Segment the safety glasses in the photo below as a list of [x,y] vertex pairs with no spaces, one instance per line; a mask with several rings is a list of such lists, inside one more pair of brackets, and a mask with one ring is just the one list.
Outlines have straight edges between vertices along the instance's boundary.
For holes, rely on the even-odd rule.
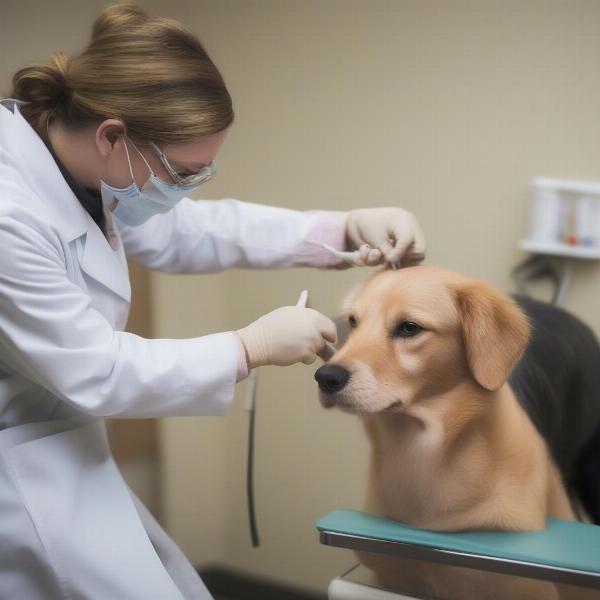
[[216,174],[216,163],[213,161],[201,169],[199,172],[182,177],[170,164],[161,149],[155,144],[151,143],[151,147],[175,183],[185,189],[193,189],[211,180]]

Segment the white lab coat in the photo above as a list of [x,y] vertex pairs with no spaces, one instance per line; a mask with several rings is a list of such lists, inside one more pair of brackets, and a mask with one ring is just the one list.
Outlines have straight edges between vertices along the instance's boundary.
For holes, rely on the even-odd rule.
[[0,107],[0,598],[20,600],[205,599],[211,597],[189,562],[124,482],[107,445],[104,418],[226,414],[234,397],[238,349],[232,331],[186,340],[148,340],[124,331],[131,299],[126,256],[150,268],[173,272],[212,272],[236,266],[269,267],[311,263],[309,255],[297,255],[316,211],[300,212],[228,200],[194,202],[186,198],[166,215],[156,216],[140,227],[115,226],[108,213],[109,242],[70,190],[47,149],[12,102]]

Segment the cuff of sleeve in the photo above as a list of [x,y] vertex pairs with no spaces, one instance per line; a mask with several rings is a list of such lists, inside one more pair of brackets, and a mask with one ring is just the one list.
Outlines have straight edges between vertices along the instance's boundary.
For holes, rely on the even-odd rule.
[[248,376],[249,372],[246,356],[246,352],[243,344],[238,334],[233,332],[237,342],[238,351],[237,364],[237,370],[236,383],[244,379]]
[[[191,415],[226,415],[231,409],[235,396],[235,380],[237,365],[237,347],[235,339],[237,336],[231,332],[221,332],[190,340],[198,344],[194,357],[195,371],[208,371],[212,385],[203,385],[199,388],[202,392],[202,399],[199,403],[200,397],[194,402],[195,406]],[[199,366],[198,361],[203,354],[203,349],[210,358],[210,364]],[[186,412],[182,412],[180,416],[185,416]]]
[[346,227],[348,212],[338,211],[310,211],[312,217],[307,234],[301,246],[299,253],[303,258],[303,262],[308,266],[319,267],[332,267],[340,264],[340,260],[321,244],[326,244],[340,251],[346,250]]
[[[143,417],[225,415],[230,411],[235,397],[235,391],[238,350],[235,334],[231,332],[223,332],[196,338],[171,340],[149,340],[149,347],[161,350],[146,358],[150,361],[156,361],[156,387],[144,400],[144,407],[137,407],[132,416]],[[168,382],[164,382],[168,374]],[[164,372],[161,378],[161,368]]]

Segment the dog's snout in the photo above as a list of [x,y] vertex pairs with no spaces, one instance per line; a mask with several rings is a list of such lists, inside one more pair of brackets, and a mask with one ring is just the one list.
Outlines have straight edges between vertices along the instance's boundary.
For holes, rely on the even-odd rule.
[[314,376],[319,385],[319,387],[323,392],[332,393],[341,390],[347,383],[350,377],[350,372],[342,366],[334,364],[327,364],[322,366],[316,371]]

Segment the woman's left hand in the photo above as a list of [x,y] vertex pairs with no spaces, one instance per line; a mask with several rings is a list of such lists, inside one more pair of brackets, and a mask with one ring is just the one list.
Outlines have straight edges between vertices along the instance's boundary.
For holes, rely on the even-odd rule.
[[426,250],[425,238],[419,223],[412,213],[398,207],[383,207],[381,208],[359,209],[350,211],[346,224],[346,242],[349,250],[358,250],[352,263],[358,266],[372,266],[382,263],[387,263],[393,266],[407,266],[416,265],[424,259]]

